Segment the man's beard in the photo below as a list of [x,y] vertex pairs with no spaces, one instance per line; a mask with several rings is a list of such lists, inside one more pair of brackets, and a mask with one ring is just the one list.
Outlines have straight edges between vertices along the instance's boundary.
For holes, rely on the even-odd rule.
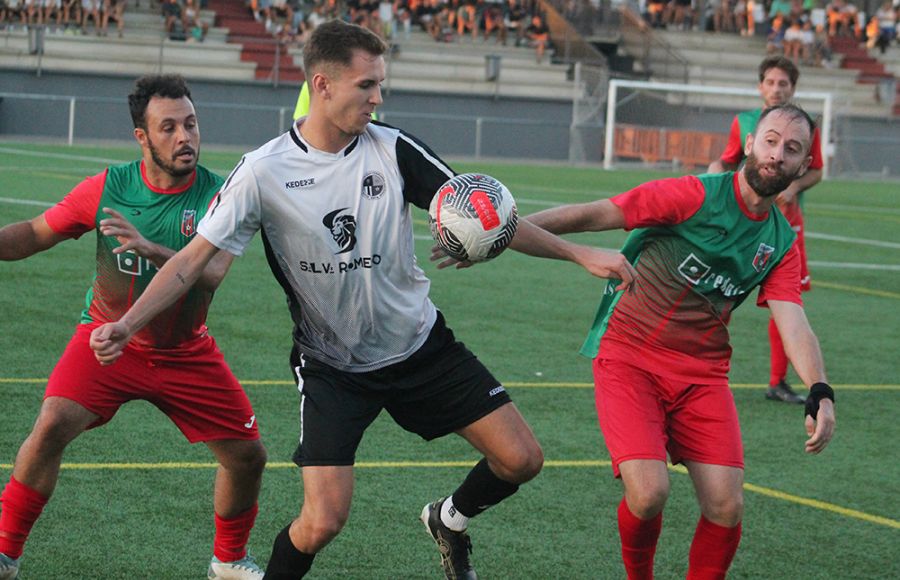
[[[155,164],[172,177],[183,177],[191,174],[195,169],[199,156],[199,152],[188,146],[183,147],[175,153],[170,161],[165,161],[160,153],[148,136],[148,144],[151,156]],[[179,167],[175,164],[177,156],[186,151],[194,152],[193,162],[189,166]]]
[[782,168],[776,165],[772,167],[776,173],[770,177],[763,177],[760,172],[760,164],[754,153],[751,153],[746,159],[744,172],[748,183],[755,192],[762,197],[766,198],[776,196],[787,188],[797,176],[799,169],[791,175],[784,172]]

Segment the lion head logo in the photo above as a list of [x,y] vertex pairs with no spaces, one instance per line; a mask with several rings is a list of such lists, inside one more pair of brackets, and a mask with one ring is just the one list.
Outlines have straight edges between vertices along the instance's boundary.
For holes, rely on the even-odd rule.
[[349,252],[354,249],[356,242],[356,220],[354,216],[350,215],[338,215],[350,208],[342,208],[328,213],[322,220],[323,225],[328,228],[334,240],[340,248],[337,254]]

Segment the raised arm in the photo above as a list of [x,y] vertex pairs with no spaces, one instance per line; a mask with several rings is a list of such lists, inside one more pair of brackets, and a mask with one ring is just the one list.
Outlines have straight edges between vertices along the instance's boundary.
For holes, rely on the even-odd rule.
[[170,306],[194,285],[212,259],[220,252],[218,248],[198,234],[188,245],[169,259],[153,278],[141,296],[119,321],[105,324],[97,328],[92,332],[90,344],[100,364],[109,365],[118,359],[131,337],[157,315]]
[[43,214],[29,221],[17,222],[0,228],[0,260],[7,261],[21,260],[48,249],[69,237],[58,233],[48,226]]
[[[168,260],[174,256],[176,252],[168,247],[154,243],[144,238],[136,228],[120,213],[110,208],[103,208],[103,212],[111,217],[100,220],[100,231],[103,235],[116,237],[121,246],[114,249],[112,253],[119,254],[131,251],[153,263],[158,268],[162,268]],[[233,256],[227,252],[220,252],[206,265],[197,281],[197,286],[205,290],[212,291],[216,290],[226,274],[233,260]]]
[[[803,382],[811,388],[818,384],[828,385],[824,363],[819,343],[809,324],[802,306],[793,302],[774,300],[769,300],[768,305],[780,334],[788,357]],[[834,402],[828,398],[820,398],[816,392],[811,392],[810,397],[814,398],[816,404],[811,406],[812,401],[808,401],[807,409],[815,411],[815,416],[806,415],[806,429],[810,438],[806,441],[805,448],[807,453],[819,453],[825,448],[833,436],[835,427]]]

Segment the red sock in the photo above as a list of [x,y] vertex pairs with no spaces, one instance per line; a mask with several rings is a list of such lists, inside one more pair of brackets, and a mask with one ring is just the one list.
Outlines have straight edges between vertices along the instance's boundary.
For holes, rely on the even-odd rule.
[[632,513],[623,497],[618,509],[618,524],[622,547],[623,562],[627,573],[628,580],[653,580],[653,562],[657,544],[662,525],[662,513],[648,520],[642,520]]
[[22,554],[27,539],[34,524],[40,515],[48,499],[35,490],[19,482],[15,478],[11,477],[0,498],[3,507],[0,513],[0,552],[13,559],[18,559]]
[[774,320],[770,318],[769,323],[768,330],[770,346],[770,386],[776,385],[785,379],[787,373],[788,361],[781,338]]
[[223,562],[231,562],[244,558],[247,552],[246,545],[258,512],[258,504],[234,518],[226,519],[215,513],[215,526],[216,530],[214,542],[214,556]]
[[737,550],[740,541],[742,528],[740,523],[731,528],[724,527],[711,522],[701,515],[690,550],[687,580],[721,580],[725,578],[729,567]]

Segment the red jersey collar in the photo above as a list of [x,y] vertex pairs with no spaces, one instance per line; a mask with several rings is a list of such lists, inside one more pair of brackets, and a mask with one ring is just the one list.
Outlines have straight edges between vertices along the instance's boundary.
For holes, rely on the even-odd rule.
[[753,221],[765,221],[768,217],[769,212],[768,211],[762,214],[756,214],[751,212],[747,206],[741,194],[738,176],[739,176],[739,172],[735,172],[733,175],[733,187],[738,205],[743,214],[749,219]]
[[142,180],[149,189],[155,193],[169,195],[178,194],[183,192],[190,188],[193,184],[197,174],[196,169],[192,172],[191,177],[188,183],[182,187],[170,189],[165,189],[159,188],[150,183],[146,173],[146,165],[144,160],[142,159],[140,163],[140,169]]

